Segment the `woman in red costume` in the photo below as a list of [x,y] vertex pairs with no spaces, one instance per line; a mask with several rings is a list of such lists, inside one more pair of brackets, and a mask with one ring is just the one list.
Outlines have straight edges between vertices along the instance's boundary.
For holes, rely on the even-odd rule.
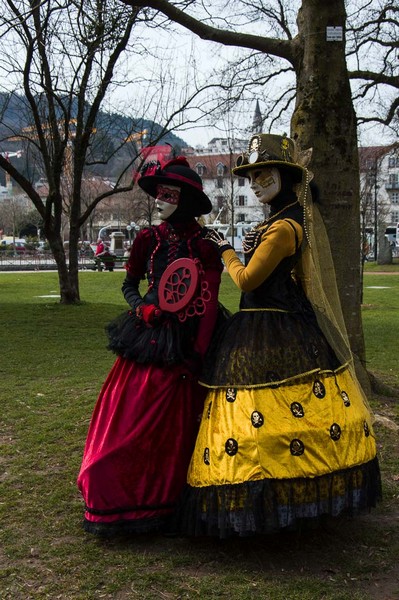
[[[194,445],[206,390],[197,384],[197,375],[218,316],[218,295],[222,266],[218,253],[195,218],[212,210],[211,202],[203,191],[201,178],[190,168],[185,158],[179,157],[163,165],[149,165],[138,181],[141,188],[155,198],[161,224],[140,231],[133,244],[122,289],[130,309],[108,327],[110,341],[109,348],[117,353],[118,357],[101,390],[91,421],[78,482],[85,504],[84,529],[89,532],[104,535],[132,532],[165,531],[186,481],[186,473]],[[146,276],[148,288],[143,296],[139,289],[139,284]],[[172,273],[166,283],[162,277],[165,271]]]

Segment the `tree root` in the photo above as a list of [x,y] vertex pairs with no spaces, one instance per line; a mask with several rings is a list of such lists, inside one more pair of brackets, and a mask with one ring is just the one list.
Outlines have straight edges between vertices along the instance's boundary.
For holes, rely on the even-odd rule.
[[376,394],[390,397],[395,399],[399,399],[399,389],[390,385],[383,381],[372,373],[368,371],[369,380],[370,380],[371,391]]

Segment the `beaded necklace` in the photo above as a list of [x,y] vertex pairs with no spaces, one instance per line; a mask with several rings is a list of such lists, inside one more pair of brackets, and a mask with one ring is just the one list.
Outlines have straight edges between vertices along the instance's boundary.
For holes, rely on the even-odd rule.
[[299,203],[299,200],[295,200],[295,201],[283,207],[281,210],[267,218],[267,219],[255,226],[255,229],[259,229],[264,227],[265,226],[270,222],[289,208]]
[[299,203],[296,199],[295,201],[282,208],[281,210],[269,217],[262,222],[257,225],[248,232],[243,240],[242,245],[243,250],[244,254],[247,254],[253,250],[257,245],[262,234],[262,230],[271,222],[277,217],[284,212],[289,208]]

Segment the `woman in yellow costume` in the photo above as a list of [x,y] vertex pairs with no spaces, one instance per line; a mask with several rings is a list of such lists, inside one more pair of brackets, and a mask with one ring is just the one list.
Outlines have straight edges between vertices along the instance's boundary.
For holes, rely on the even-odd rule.
[[240,156],[232,173],[249,178],[251,188],[260,202],[270,206],[269,217],[249,232],[243,242],[245,266],[228,242],[214,230],[206,235],[217,247],[231,277],[242,292],[239,312],[233,315],[217,334],[208,355],[201,383],[209,389],[197,441],[188,474],[188,487],[180,517],[181,531],[190,535],[243,536],[292,528],[305,521],[315,522],[324,515],[356,514],[375,505],[381,494],[381,484],[371,412],[356,377],[342,317],[326,232],[317,209],[313,204],[309,183],[310,176],[292,140],[285,136],[258,134],[250,140],[247,152]]

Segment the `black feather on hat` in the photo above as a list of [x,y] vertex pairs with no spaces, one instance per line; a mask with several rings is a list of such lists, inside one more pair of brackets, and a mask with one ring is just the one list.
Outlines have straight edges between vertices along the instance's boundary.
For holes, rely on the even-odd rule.
[[209,214],[212,210],[212,204],[208,196],[204,193],[202,181],[200,177],[190,166],[186,158],[182,156],[178,156],[163,165],[157,164],[144,165],[143,173],[138,181],[139,186],[147,193],[156,199],[158,183],[159,184],[180,186],[181,190],[181,197],[186,201],[195,203],[191,207],[194,216],[199,216],[203,214]]

